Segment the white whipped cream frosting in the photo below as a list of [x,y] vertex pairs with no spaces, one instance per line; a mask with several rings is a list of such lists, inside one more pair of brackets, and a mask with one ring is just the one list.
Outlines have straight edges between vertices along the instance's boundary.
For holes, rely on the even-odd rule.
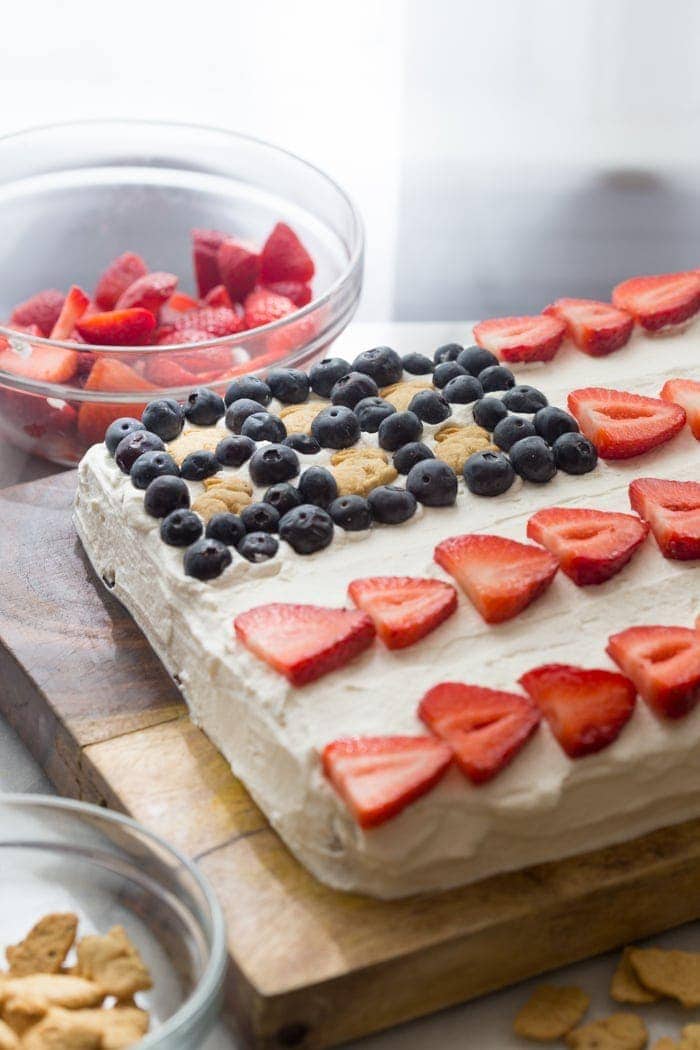
[[[440,889],[621,841],[700,814],[700,707],[677,723],[657,719],[640,699],[619,740],[598,754],[572,761],[563,753],[545,722],[508,768],[487,784],[475,787],[454,767],[436,788],[386,824],[366,832],[359,828],[320,770],[319,751],[340,736],[426,733],[415,712],[422,694],[439,681],[456,680],[519,692],[518,676],[542,662],[566,662],[588,667],[615,668],[604,652],[608,635],[638,623],[691,625],[700,609],[699,563],[665,561],[651,536],[625,569],[602,586],[579,588],[561,572],[545,595],[509,623],[487,626],[460,591],[458,612],[425,639],[409,649],[390,653],[379,641],[352,663],[302,688],[295,688],[237,641],[232,624],[236,614],[260,604],[283,601],[348,606],[347,585],[357,577],[391,574],[450,578],[432,561],[435,544],[451,535],[481,530],[526,541],[527,518],[541,507],[563,505],[629,512],[628,483],[636,477],[650,476],[680,480],[700,480],[700,446],[687,427],[678,437],[652,453],[626,461],[602,463],[581,478],[560,473],[545,486],[516,482],[508,492],[492,500],[471,495],[462,483],[454,508],[421,508],[408,523],[352,534],[336,529],[332,546],[311,556],[299,556],[284,543],[273,560],[252,565],[237,555],[219,579],[204,584],[183,574],[183,551],[162,543],[157,522],[143,511],[143,494],[121,473],[103,445],[93,446],[80,464],[75,523],[92,564],[132,614],[185,695],[192,717],[215,743],[293,853],[321,882],[386,898]],[[553,404],[566,408],[566,393],[579,386],[609,386],[656,397],[668,377],[700,378],[700,324],[683,333],[656,340],[636,332],[628,346],[607,358],[591,359],[566,344],[552,364],[518,370],[518,380],[541,388]],[[411,345],[394,341],[400,352],[433,350],[439,338],[469,338],[469,328],[443,329],[411,326]],[[453,406],[453,420],[471,421],[470,406]],[[359,326],[347,358],[374,343],[359,340]],[[329,453],[300,458],[302,466],[328,462]],[[437,427],[426,426],[423,439],[429,443]],[[203,488],[190,482],[193,498]]]

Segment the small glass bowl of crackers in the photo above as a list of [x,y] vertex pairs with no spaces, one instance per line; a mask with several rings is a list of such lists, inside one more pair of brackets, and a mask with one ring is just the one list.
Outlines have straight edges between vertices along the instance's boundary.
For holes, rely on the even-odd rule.
[[44,796],[0,795],[0,1050],[157,1050],[184,1050],[202,1045],[219,1015],[227,958],[224,920],[213,891],[194,865],[162,840],[133,821],[96,806]]

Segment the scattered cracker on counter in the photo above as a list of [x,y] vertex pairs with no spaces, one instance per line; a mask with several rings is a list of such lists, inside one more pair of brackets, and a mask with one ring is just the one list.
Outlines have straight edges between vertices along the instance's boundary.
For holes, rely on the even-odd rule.
[[662,997],[646,988],[639,980],[630,960],[631,948],[625,948],[612,979],[610,990],[610,997],[619,1003],[646,1004],[658,1001]]
[[694,1023],[683,1027],[680,1040],[674,1050],[700,1050],[700,1024]]
[[590,1004],[590,998],[581,989],[570,987],[541,986],[534,991],[531,997],[516,1016],[513,1027],[516,1034],[535,1041],[553,1041],[561,1038],[577,1025],[585,1014]]
[[650,1050],[678,1050],[679,1045],[675,1040],[670,1037],[665,1036],[656,1041],[652,1046]]
[[636,975],[642,985],[657,994],[677,999],[684,1007],[693,1008],[700,1006],[700,954],[676,950],[667,950],[656,948],[631,948],[629,952],[629,960]]
[[648,1036],[646,1025],[637,1015],[629,1013],[616,1013],[606,1018],[590,1022],[569,1032],[565,1038],[566,1044],[574,1050],[643,1050],[647,1046]]
[[70,913],[59,914],[55,913],[43,917],[19,944],[7,948],[6,953],[10,974],[19,977],[39,973],[58,973],[75,941],[78,923],[77,915]]

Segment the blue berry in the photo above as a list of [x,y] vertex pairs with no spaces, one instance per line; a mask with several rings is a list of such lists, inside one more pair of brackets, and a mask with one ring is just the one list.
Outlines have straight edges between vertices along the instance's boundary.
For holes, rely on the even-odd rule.
[[311,554],[326,547],[331,543],[333,536],[333,521],[329,514],[322,508],[308,504],[302,504],[283,516],[280,522],[280,535],[298,554]]
[[118,445],[122,440],[133,432],[146,430],[145,425],[140,421],[132,417],[121,417],[113,422],[107,429],[105,435],[105,444],[109,453],[114,456]]
[[469,491],[477,495],[491,497],[502,494],[509,489],[515,479],[515,472],[508,458],[501,453],[488,450],[472,454],[465,463],[463,470],[464,479]]
[[530,436],[516,442],[509,450],[510,459],[515,471],[526,480],[539,483],[545,483],[552,479],[556,472],[556,463],[553,451],[540,436]]
[[186,574],[200,580],[205,581],[218,577],[232,561],[232,555],[228,546],[213,538],[203,538],[196,542],[186,550],[184,557],[184,570]]
[[369,493],[368,500],[374,520],[383,524],[399,524],[409,519],[414,515],[417,508],[417,502],[413,494],[397,486],[385,485],[374,489]]
[[221,465],[214,452],[206,450],[198,450],[186,456],[181,465],[180,470],[182,477],[192,481],[203,481],[204,479],[212,476],[221,470]]
[[286,426],[280,418],[265,411],[261,411],[250,415],[244,420],[240,431],[243,436],[249,437],[254,441],[259,442],[266,441],[280,444],[287,435]]
[[569,414],[563,410],[553,406],[547,406],[536,412],[533,420],[535,432],[551,445],[563,434],[579,432],[578,422]]
[[436,349],[433,356],[435,364],[437,365],[446,361],[455,361],[463,350],[463,345],[456,343],[448,343],[440,346]]
[[149,484],[144,497],[144,510],[153,517],[163,518],[176,509],[187,509],[190,504],[189,490],[184,480],[174,475],[162,475],[154,478]]
[[288,481],[299,473],[299,460],[293,449],[281,444],[272,444],[258,449],[253,455],[249,463],[250,478],[254,485],[261,486],[267,486],[281,482]]
[[227,428],[237,434],[241,432],[242,425],[248,417],[261,412],[261,406],[258,401],[251,399],[244,398],[233,402],[226,412],[225,423]]
[[409,405],[409,411],[414,413],[421,420],[429,424],[436,424],[442,422],[451,415],[451,408],[446,398],[436,390],[425,389],[415,394]]
[[379,346],[359,354],[352,363],[353,371],[363,373],[371,377],[379,388],[387,386],[397,382],[402,378],[403,368],[401,359],[397,352],[388,346]]
[[288,511],[301,504],[302,500],[299,490],[288,482],[280,482],[269,487],[265,493],[263,498],[264,502],[269,504],[276,509],[281,518]]
[[410,374],[415,375],[426,375],[432,373],[434,369],[434,362],[428,357],[419,353],[409,353],[402,358],[403,369]]
[[488,367],[498,365],[498,359],[494,354],[487,350],[477,346],[470,346],[462,351],[457,359],[458,363],[470,374],[476,377]]
[[246,528],[240,516],[229,512],[223,512],[212,516],[206,526],[205,533],[206,537],[216,540],[228,546],[236,547],[246,533]]
[[326,358],[313,365],[309,372],[310,387],[317,396],[330,399],[331,392],[337,381],[350,372],[351,368],[348,362],[339,358]]
[[273,533],[278,531],[280,519],[280,514],[271,504],[264,502],[249,504],[241,512],[240,516],[247,532],[266,532]]
[[313,436],[302,433],[292,433],[287,436],[282,443],[295,450],[297,453],[305,455],[314,455],[321,451],[321,445]]
[[205,387],[198,387],[189,394],[184,406],[184,414],[188,421],[198,426],[211,426],[224,416],[226,409],[224,401],[218,394]]
[[378,395],[378,386],[370,376],[360,372],[350,372],[336,382],[331,392],[331,400],[333,404],[353,409],[358,402],[367,397],[374,397]]
[[279,543],[276,537],[270,533],[260,532],[248,533],[237,545],[238,552],[247,560],[254,563],[259,563],[270,559],[275,556],[279,548]]
[[393,464],[398,473],[404,475],[408,475],[412,467],[421,461],[434,458],[433,452],[423,442],[410,442],[396,451],[393,457]]
[[115,459],[118,466],[123,473],[128,474],[135,461],[142,455],[151,451],[163,451],[165,446],[161,438],[145,429],[131,431],[120,441],[115,450]]
[[466,373],[457,376],[449,381],[445,386],[443,390],[443,395],[449,403],[466,404],[476,401],[483,396],[483,390],[479,380]]
[[521,416],[509,415],[498,423],[493,432],[493,442],[504,451],[508,451],[514,443],[522,439],[533,436],[536,432],[533,423],[529,420]]
[[168,514],[161,523],[160,530],[161,539],[168,545],[180,547],[185,547],[196,541],[202,535],[203,527],[201,519],[192,510],[178,509]]
[[506,391],[502,398],[503,402],[510,411],[528,413],[534,413],[548,404],[547,398],[541,391],[528,385],[517,385]]
[[145,490],[155,478],[167,475],[176,477],[180,475],[180,470],[171,455],[162,450],[155,450],[144,453],[136,459],[131,468],[130,473],[131,481],[135,488]]
[[500,399],[489,397],[484,397],[475,403],[473,409],[473,414],[474,422],[488,431],[492,433],[497,424],[508,416],[508,410]]
[[358,495],[344,495],[335,499],[329,507],[329,513],[335,524],[347,531],[363,531],[372,527],[372,513],[368,500]]
[[327,509],[339,493],[336,480],[331,471],[319,466],[313,466],[306,469],[300,476],[298,485],[302,503],[311,504]]
[[226,392],[224,400],[227,407],[238,400],[252,400],[265,407],[269,404],[272,394],[268,384],[256,376],[243,376],[230,384]]
[[267,383],[274,397],[283,404],[294,404],[301,403],[307,400],[309,393],[309,376],[304,372],[297,369],[288,368],[286,369],[274,369],[267,375]]
[[229,435],[221,440],[216,447],[215,454],[216,458],[221,465],[233,468],[239,467],[249,459],[255,450],[256,446],[254,441],[249,437],[238,435]]
[[466,371],[455,361],[446,361],[436,365],[433,375],[433,382],[435,386],[440,389],[444,388],[451,380],[457,377],[467,375]]
[[365,398],[358,402],[354,410],[359,421],[362,432],[376,433],[382,420],[396,411],[395,407],[389,402],[378,396]]
[[515,377],[509,368],[499,365],[491,365],[480,372],[478,378],[484,392],[502,391],[513,388],[516,382]]
[[556,439],[553,445],[553,449],[556,465],[560,469],[570,474],[579,475],[592,471],[596,466],[598,457],[595,446],[585,437],[581,433],[569,432],[562,435]]
[[380,425],[378,433],[378,442],[381,448],[393,452],[405,444],[416,441],[420,438],[423,432],[423,424],[415,413],[408,411],[394,413],[387,417]]
[[332,405],[319,413],[314,419],[311,426],[312,436],[318,441],[321,446],[334,449],[342,449],[354,445],[360,437],[360,424],[354,412],[346,406],[340,405]]
[[183,427],[184,419],[183,407],[176,400],[169,398],[164,398],[148,402],[142,414],[142,421],[147,430],[157,434],[163,441],[168,442],[174,440],[180,433]]
[[409,472],[406,484],[407,489],[418,501],[427,506],[436,507],[452,506],[457,498],[458,482],[455,473],[447,463],[438,459],[429,459],[416,464]]

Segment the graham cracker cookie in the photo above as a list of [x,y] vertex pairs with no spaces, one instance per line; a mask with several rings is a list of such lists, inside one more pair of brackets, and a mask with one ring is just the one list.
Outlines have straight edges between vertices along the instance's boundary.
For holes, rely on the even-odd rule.
[[21,942],[6,949],[6,956],[9,966],[9,971],[12,976],[23,976],[39,973],[59,973],[67,955],[74,943],[78,924],[78,917],[72,913],[52,913],[40,919]]
[[20,1042],[19,1037],[8,1024],[0,1019],[0,1050],[19,1050],[20,1046]]
[[398,475],[396,469],[388,461],[388,456],[380,449],[369,447],[354,447],[336,452],[331,458],[331,471],[337,482],[339,496],[354,494],[364,496],[380,485],[390,484]]
[[192,503],[192,509],[197,513],[207,522],[216,514],[226,512],[240,514],[242,509],[252,503],[252,486],[246,479],[237,477],[224,477],[209,477],[203,481],[205,492],[196,497]]
[[574,1050],[643,1050],[647,1046],[648,1032],[645,1023],[635,1014],[620,1012],[603,1019],[591,1022],[568,1033],[565,1038],[566,1044]]
[[150,974],[136,948],[130,940],[122,926],[115,926],[106,935],[88,935],[77,944],[77,973],[82,977],[94,982],[102,989],[104,994],[115,996],[119,1001],[133,996],[136,992],[150,989],[152,985]]
[[538,987],[517,1014],[513,1026],[516,1034],[525,1038],[538,1041],[553,1041],[561,1038],[578,1024],[586,1012],[590,1004],[590,997],[578,987],[556,987],[547,985]]
[[621,1003],[644,1004],[655,1002],[659,1000],[660,996],[646,988],[638,979],[630,960],[630,948],[624,948],[611,982],[610,989],[610,995],[613,1000]]
[[495,449],[486,430],[474,424],[465,425],[449,424],[436,433],[435,438],[436,444],[435,453],[436,457],[446,462],[456,474],[460,475],[467,460],[473,453],[490,449]]
[[684,1007],[693,1008],[700,1006],[700,954],[676,950],[667,950],[656,948],[630,948],[629,959],[634,972],[643,986],[658,995],[671,997],[679,1001]]
[[279,417],[284,421],[288,433],[302,433],[310,436],[313,421],[324,408],[328,407],[327,403],[319,401],[308,401],[304,403],[288,405],[282,408],[279,413]]
[[423,377],[410,380],[404,380],[391,385],[380,390],[380,396],[394,406],[398,412],[406,411],[415,395],[422,390],[433,389],[433,383],[431,377]]
[[213,426],[205,427],[190,426],[181,432],[181,434],[166,445],[167,450],[180,467],[187,455],[199,451],[207,451],[214,452],[220,441],[227,436],[228,431]]

